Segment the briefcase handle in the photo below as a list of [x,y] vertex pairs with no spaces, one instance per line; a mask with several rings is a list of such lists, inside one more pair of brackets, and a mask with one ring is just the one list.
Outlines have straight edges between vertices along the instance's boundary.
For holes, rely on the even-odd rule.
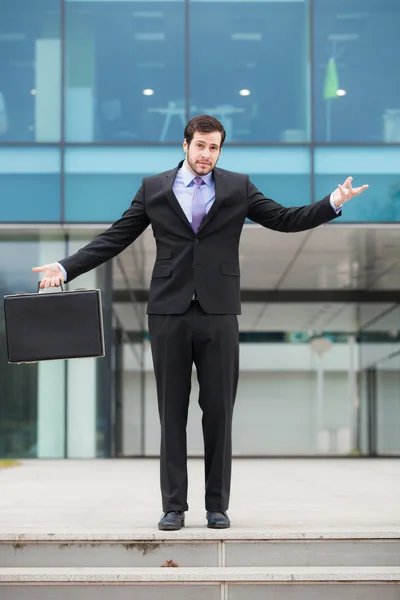
[[[40,293],[40,283],[41,283],[39,280],[38,285],[37,292]],[[60,286],[57,287],[61,287],[61,291],[64,291],[63,285],[61,282]]]

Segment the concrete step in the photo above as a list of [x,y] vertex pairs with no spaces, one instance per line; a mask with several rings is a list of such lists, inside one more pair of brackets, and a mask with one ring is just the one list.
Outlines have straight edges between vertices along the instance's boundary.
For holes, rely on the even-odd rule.
[[344,582],[395,582],[400,583],[400,568],[394,567],[382,567],[378,568],[364,567],[296,568],[233,567],[157,568],[92,568],[83,567],[79,568],[32,568],[14,569],[0,568],[0,583],[125,583],[143,583],[154,582],[158,583],[241,582],[255,583],[260,582],[329,582],[333,583]]
[[185,530],[177,532],[154,532],[127,534],[4,534],[0,536],[0,566],[9,568],[72,567],[160,567],[168,560],[172,560],[182,567],[384,567],[400,567],[400,532],[375,533],[341,532],[288,532],[222,531]]
[[77,600],[106,600],[112,592],[113,600],[126,600],[137,597],[141,600],[188,600],[244,600],[347,600],[398,600],[400,596],[400,568],[393,567],[367,568],[257,568],[230,567],[204,568],[60,568],[23,569],[0,568],[0,596],[2,600]]

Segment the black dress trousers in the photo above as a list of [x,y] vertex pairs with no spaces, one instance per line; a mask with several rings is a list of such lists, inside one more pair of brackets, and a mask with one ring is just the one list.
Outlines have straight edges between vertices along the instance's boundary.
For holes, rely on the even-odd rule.
[[205,508],[209,511],[227,511],[229,503],[231,475],[232,435],[232,417],[237,388],[239,368],[239,344],[238,321],[236,315],[215,315],[204,313],[198,301],[192,301],[187,311],[180,315],[148,315],[148,321],[157,390],[159,414],[161,426],[160,473],[163,511],[188,511],[187,496],[187,450],[186,431],[193,361],[196,367],[199,384],[199,404],[203,413],[202,419],[205,459]]

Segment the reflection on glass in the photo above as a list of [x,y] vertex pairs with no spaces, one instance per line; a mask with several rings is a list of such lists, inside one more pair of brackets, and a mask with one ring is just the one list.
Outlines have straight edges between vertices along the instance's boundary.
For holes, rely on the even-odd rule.
[[131,1],[119,2],[110,1],[94,2],[84,0],[80,2],[66,2],[66,87],[65,91],[66,111],[66,140],[73,142],[106,141],[110,142],[169,141],[181,141],[186,117],[185,106],[184,0],[156,3]]
[[309,107],[308,96],[309,82],[308,31],[308,2],[190,2],[190,63],[191,115],[203,113],[211,114],[222,121],[226,129],[228,142],[266,141],[281,142],[304,142],[309,140]]
[[[400,20],[400,3],[396,0],[322,0],[315,0],[313,29],[314,41],[314,119],[316,140],[320,142],[339,142],[400,143],[400,79],[398,75],[397,58],[400,54],[399,24]],[[377,30],[382,34],[382,43],[374,43]]]
[[[51,361],[30,365],[8,365],[7,354],[3,302],[0,308],[0,457],[39,457],[48,458],[64,456],[64,383],[62,367],[62,361]],[[0,292],[2,296],[22,292],[35,293],[37,277],[31,271],[32,266],[49,257],[48,253],[60,252],[61,243],[50,240],[41,240],[35,235],[30,238],[4,238],[0,240]]]
[[375,304],[370,307],[361,307],[360,313],[362,330],[359,337],[360,347],[360,360],[363,377],[363,393],[362,397],[364,420],[367,425],[366,443],[368,450],[380,455],[400,455],[400,397],[399,393],[400,377],[400,308],[395,304]]
[[[8,365],[3,301],[0,306],[0,452],[0,456],[5,458],[18,457],[28,457],[32,458],[37,456],[37,405],[38,365],[27,365],[23,366]],[[17,289],[26,289],[26,286],[19,287],[20,283],[15,284],[9,274],[2,271],[0,277],[0,292],[1,296],[15,293]],[[1,252],[10,251],[10,245],[0,241]],[[20,277],[19,282],[24,278]]]
[[0,143],[9,141],[18,142],[56,142],[60,140],[61,106],[61,51],[60,28],[60,0],[2,0],[0,8]]
[[377,453],[383,455],[400,455],[400,396],[398,392],[400,384],[400,342],[397,343],[397,355],[379,362],[377,370]]

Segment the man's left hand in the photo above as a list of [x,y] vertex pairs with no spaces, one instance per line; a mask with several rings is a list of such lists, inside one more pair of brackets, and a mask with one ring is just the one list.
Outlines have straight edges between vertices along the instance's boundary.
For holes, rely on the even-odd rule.
[[337,189],[333,192],[333,196],[332,198],[333,202],[337,208],[354,197],[359,195],[369,187],[368,185],[364,185],[360,187],[354,188],[352,187],[351,183],[354,179],[352,177],[348,177],[342,186],[339,184]]

